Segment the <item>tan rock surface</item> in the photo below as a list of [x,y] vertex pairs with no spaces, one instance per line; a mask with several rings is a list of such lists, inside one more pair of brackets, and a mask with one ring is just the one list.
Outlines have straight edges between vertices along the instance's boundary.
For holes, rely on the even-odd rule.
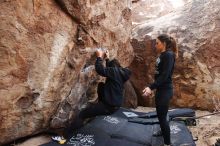
[[138,105],[138,98],[136,94],[135,89],[133,87],[132,83],[129,81],[127,81],[124,86],[125,90],[124,88],[124,100],[123,107],[130,108],[136,108]]
[[132,0],[132,20],[133,26],[138,26],[136,25],[142,24],[149,21],[153,21],[153,20],[170,13],[178,9],[183,5],[186,3],[192,1],[190,0],[152,0]]
[[130,8],[131,4],[130,1],[124,0],[103,1],[89,0],[56,0],[56,2],[52,0],[43,1],[35,0],[26,0],[22,1],[0,1],[0,65],[0,101],[0,145],[7,142],[43,131],[50,127],[54,128],[63,126],[65,122],[73,117],[75,112],[79,110],[82,105],[86,101],[87,97],[92,98],[87,91],[97,90],[94,88],[99,78],[94,71],[94,63],[95,59],[94,52],[96,47],[106,47],[110,50],[111,58],[116,57],[125,66],[129,65],[132,59],[132,48],[130,44],[131,14]]

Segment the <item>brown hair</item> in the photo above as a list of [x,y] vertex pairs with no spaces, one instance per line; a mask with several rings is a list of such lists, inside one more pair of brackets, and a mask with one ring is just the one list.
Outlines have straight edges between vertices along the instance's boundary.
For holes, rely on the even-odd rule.
[[164,34],[160,35],[157,37],[161,42],[166,44],[166,50],[172,50],[174,53],[176,58],[178,58],[178,49],[177,44],[174,38],[170,36],[167,35],[167,34]]

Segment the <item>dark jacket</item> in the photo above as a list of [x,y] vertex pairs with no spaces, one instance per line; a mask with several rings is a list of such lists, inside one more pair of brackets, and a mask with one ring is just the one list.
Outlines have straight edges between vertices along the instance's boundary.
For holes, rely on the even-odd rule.
[[156,66],[155,77],[154,75],[155,80],[154,83],[149,86],[149,87],[151,90],[156,89],[172,89],[173,87],[172,80],[172,76],[174,68],[175,60],[175,54],[171,51],[167,50],[169,51],[162,52],[158,58],[157,57]]
[[104,93],[103,102],[108,105],[118,107],[122,105],[123,99],[123,94],[124,84],[129,78],[131,74],[131,72],[128,68],[116,67],[104,67],[103,64],[103,59],[99,57],[96,60],[95,66],[96,72],[100,75],[104,77],[106,77],[106,79],[104,87]]

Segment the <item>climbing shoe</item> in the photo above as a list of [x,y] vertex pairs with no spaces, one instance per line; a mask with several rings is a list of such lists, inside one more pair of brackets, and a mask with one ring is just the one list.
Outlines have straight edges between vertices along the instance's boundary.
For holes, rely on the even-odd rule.
[[54,141],[58,142],[60,144],[65,144],[66,140],[66,139],[61,136],[53,136],[50,138]]

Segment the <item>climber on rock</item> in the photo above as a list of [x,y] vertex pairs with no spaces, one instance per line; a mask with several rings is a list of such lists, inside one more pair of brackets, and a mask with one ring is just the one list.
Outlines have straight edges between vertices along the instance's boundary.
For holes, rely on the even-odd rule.
[[[106,78],[105,83],[101,82],[98,85],[97,91],[98,95],[98,102],[96,103],[91,104],[86,108],[79,113],[69,127],[66,128],[64,134],[67,139],[69,134],[70,133],[75,129],[77,129],[83,126],[83,121],[88,118],[94,117],[100,115],[109,115],[113,113],[119,109],[122,104],[123,100],[123,94],[124,84],[129,78],[131,74],[131,71],[127,68],[123,68],[118,61],[119,60],[113,59],[114,60],[109,60],[109,53],[108,51],[104,51],[100,49],[97,49],[96,53],[97,59],[96,57],[95,69],[97,73],[101,76]],[[104,59],[106,62],[106,66],[103,65]]]
[[[109,58],[109,52],[107,51],[99,50],[96,51],[97,60],[96,58],[95,68],[96,72],[101,76],[106,78],[106,79],[105,83],[101,82],[98,85],[98,91],[97,89],[98,97],[98,103],[90,105],[87,109],[83,110],[80,114],[80,117],[83,119],[93,117],[99,115],[104,115],[111,114],[117,110],[122,105],[123,99],[123,94],[124,84],[129,78],[131,74],[131,71],[127,68],[125,68],[121,67],[120,63],[115,59],[114,59],[110,61]],[[106,67],[104,67],[103,62],[105,58],[106,63]]]

